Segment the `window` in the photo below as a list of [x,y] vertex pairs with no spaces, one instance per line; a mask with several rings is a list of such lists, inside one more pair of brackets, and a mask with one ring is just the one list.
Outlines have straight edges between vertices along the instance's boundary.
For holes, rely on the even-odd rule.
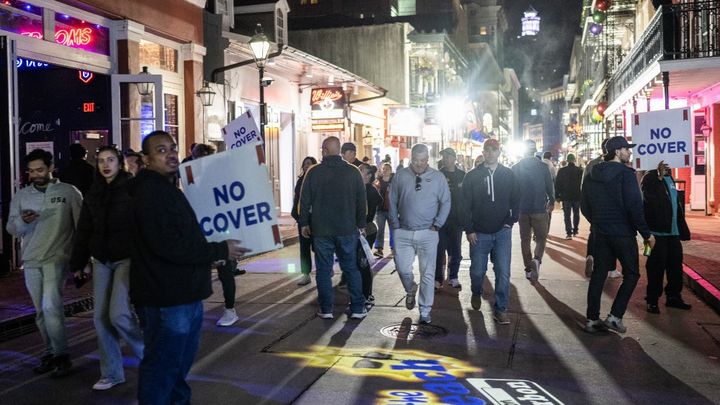
[[479,31],[480,35],[487,35],[487,27],[485,26],[481,26]]
[[140,66],[152,66],[164,70],[174,72],[178,72],[178,51],[172,48],[147,41],[141,39],[139,46]]
[[178,112],[178,96],[170,94],[164,94],[164,104],[165,126],[164,130],[170,134],[176,139],[177,139],[179,131]]

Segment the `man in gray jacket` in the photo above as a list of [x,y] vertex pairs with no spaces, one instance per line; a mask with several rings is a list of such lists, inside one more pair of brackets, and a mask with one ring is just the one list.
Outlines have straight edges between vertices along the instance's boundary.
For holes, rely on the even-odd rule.
[[11,202],[7,231],[15,237],[21,238],[21,255],[24,265],[25,283],[36,311],[36,323],[46,348],[40,364],[32,370],[37,374],[42,374],[52,371],[52,377],[61,377],[67,375],[71,366],[71,362],[67,353],[67,341],[64,321],[63,289],[66,278],[66,268],[69,262],[73,236],[82,206],[82,196],[74,186],[52,179],[53,155],[47,151],[36,149],[26,156],[28,178],[32,184],[18,191]]
[[420,323],[428,324],[432,322],[430,314],[434,299],[434,284],[437,247],[439,238],[438,231],[444,224],[449,214],[451,199],[447,180],[442,173],[428,166],[428,147],[423,144],[416,144],[412,149],[411,162],[409,167],[399,170],[390,186],[389,222],[395,233],[395,246],[394,259],[397,270],[406,292],[406,308],[411,309],[415,307],[418,284],[414,282],[413,267],[414,257],[418,255],[420,271],[420,295],[419,299]]

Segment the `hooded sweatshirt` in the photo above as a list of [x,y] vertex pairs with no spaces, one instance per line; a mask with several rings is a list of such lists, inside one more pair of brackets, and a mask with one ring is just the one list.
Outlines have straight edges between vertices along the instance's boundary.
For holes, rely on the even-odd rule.
[[469,212],[464,217],[466,221],[465,228],[467,233],[476,233],[491,234],[500,231],[505,225],[511,226],[518,221],[519,187],[513,171],[502,165],[498,165],[494,171],[482,165],[468,172],[463,181],[463,187],[464,205]]
[[[44,192],[38,190],[34,185],[30,185],[20,190],[12,199],[7,227],[7,232],[21,239],[21,251],[22,259],[26,267],[30,268],[39,267],[46,263],[59,263],[64,264],[69,261],[73,237],[80,214],[82,205],[82,195],[74,186],[53,179]],[[21,215],[24,210],[32,210],[39,214],[36,220],[28,224],[23,221]]]
[[617,162],[611,161],[597,164],[592,170],[589,176],[582,186],[582,199],[581,208],[583,214],[591,224],[593,231],[607,236],[628,237],[634,237],[638,231],[644,239],[650,238],[650,231],[644,217],[643,201],[635,174],[635,170]]

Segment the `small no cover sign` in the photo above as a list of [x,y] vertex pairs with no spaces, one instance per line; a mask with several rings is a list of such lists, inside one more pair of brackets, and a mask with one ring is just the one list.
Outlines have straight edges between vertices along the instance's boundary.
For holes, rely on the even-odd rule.
[[488,379],[470,378],[465,380],[482,393],[490,403],[497,405],[524,404],[563,405],[563,403],[535,382],[526,380],[510,379]]
[[638,145],[632,150],[636,169],[645,170],[656,169],[661,160],[673,168],[687,167],[691,166],[692,144],[691,116],[688,108],[683,108],[635,114],[632,117],[632,142]]

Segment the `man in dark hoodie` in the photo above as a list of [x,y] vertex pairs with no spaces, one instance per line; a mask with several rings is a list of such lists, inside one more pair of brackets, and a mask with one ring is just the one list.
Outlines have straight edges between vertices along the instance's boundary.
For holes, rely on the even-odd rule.
[[71,159],[68,165],[59,172],[58,177],[61,182],[70,184],[74,186],[84,195],[90,188],[93,182],[95,174],[95,167],[86,161],[87,153],[87,149],[82,145],[78,143],[70,144],[70,155]]
[[[451,148],[447,148],[439,152],[442,156],[442,167],[440,171],[447,180],[451,198],[451,204],[450,213],[445,223],[439,230],[439,241],[437,251],[435,279],[436,290],[442,287],[444,278],[444,267],[447,262],[447,277],[449,285],[454,288],[461,288],[458,278],[459,269],[462,258],[461,250],[462,234],[462,220],[461,216],[462,202],[462,191],[461,186],[466,173],[456,166],[456,152]],[[447,251],[447,260],[444,259]]]
[[362,293],[361,277],[357,264],[357,248],[359,241],[359,231],[366,228],[366,190],[359,169],[340,157],[340,143],[337,137],[332,136],[325,139],[322,144],[322,160],[320,164],[310,167],[306,172],[301,191],[299,207],[299,222],[302,236],[306,238],[312,237],[316,264],[316,278],[319,308],[317,315],[324,319],[333,319],[333,290],[331,276],[334,263],[334,253],[338,258],[340,267],[346,279],[351,300],[350,319],[363,319],[367,314],[365,307],[365,300]]
[[[537,149],[534,140],[525,140],[525,157],[511,168],[520,184],[519,221],[521,246],[526,278],[533,283],[537,282],[548,235],[550,218],[549,213],[554,209],[554,188],[552,176],[548,167],[544,162],[534,157]],[[535,237],[535,249],[531,251],[531,241],[533,233]]]
[[466,175],[463,184],[464,205],[467,212],[464,216],[467,220],[465,230],[470,247],[471,263],[470,270],[472,295],[471,302],[473,309],[479,310],[481,306],[483,285],[489,256],[493,256],[493,269],[496,275],[495,288],[494,320],[500,324],[510,324],[506,313],[509,297],[512,239],[512,225],[518,221],[519,185],[512,170],[498,163],[500,152],[499,142],[493,138],[484,142],[483,156],[485,160],[483,164],[472,170]]
[[656,246],[652,251],[646,263],[648,281],[646,293],[647,311],[651,313],[659,314],[658,299],[662,295],[664,274],[667,273],[667,284],[665,288],[666,298],[666,306],[686,310],[691,309],[691,305],[683,301],[681,294],[683,283],[682,277],[683,249],[681,240],[690,240],[690,232],[684,216],[684,201],[679,200],[677,190],[668,165],[661,161],[657,169],[648,171],[644,176],[641,183],[644,203],[645,217],[652,234],[656,237]]
[[165,131],[154,131],[145,137],[142,143],[143,158],[146,168],[140,171],[130,186],[131,203],[130,212],[131,231],[134,243],[130,273],[130,295],[140,321],[145,346],[144,355],[139,368],[138,400],[140,404],[190,403],[191,389],[185,380],[198,349],[203,316],[202,300],[212,294],[210,270],[212,262],[224,259],[238,259],[248,251],[235,240],[220,242],[207,242],[193,210],[183,193],[174,186],[179,164],[176,141]]
[[[605,161],[596,165],[582,187],[582,212],[591,224],[593,235],[594,266],[588,290],[587,300],[588,301],[586,331],[593,332],[609,328],[620,333],[627,332],[622,319],[639,278],[639,264],[636,234],[640,233],[645,241],[652,247],[655,241],[645,220],[642,198],[635,175],[635,170],[627,166],[631,155],[630,148],[635,147],[620,135],[609,139],[606,145]],[[602,293],[609,270],[614,269],[616,260],[621,262],[624,280],[618,290],[609,315],[604,322],[599,319]]]

